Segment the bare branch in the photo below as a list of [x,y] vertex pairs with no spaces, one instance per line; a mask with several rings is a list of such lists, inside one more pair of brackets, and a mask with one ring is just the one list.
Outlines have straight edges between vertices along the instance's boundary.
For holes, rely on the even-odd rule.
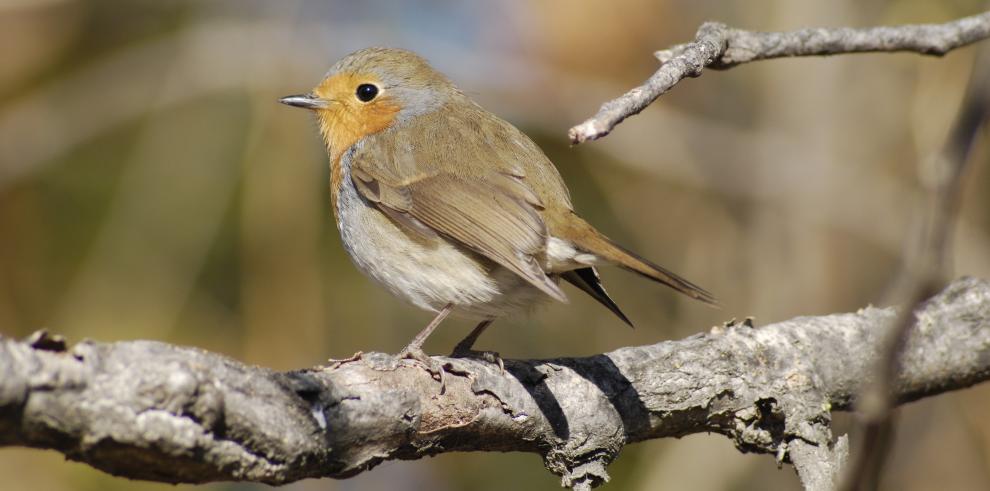
[[[833,444],[829,411],[848,408],[863,383],[872,376],[884,326],[896,315],[892,309],[866,308],[856,313],[801,318],[757,328],[746,323],[722,327],[678,341],[628,348],[586,358],[506,361],[506,374],[495,366],[474,360],[440,358],[449,368],[446,393],[418,363],[375,352],[335,366],[281,373],[247,365],[201,350],[147,341],[108,343],[82,342],[69,349],[60,340],[40,335],[26,341],[0,339],[0,444],[56,449],[69,457],[116,475],[164,482],[251,481],[279,484],[311,477],[349,477],[390,459],[411,459],[451,451],[521,451],[541,454],[547,467],[569,487],[589,488],[608,480],[605,468],[627,443],[708,431],[729,436],[741,451],[771,453],[783,462],[794,462],[807,489],[828,489],[845,455],[846,443]],[[900,403],[961,388],[990,378],[990,281],[961,279],[919,308],[895,388]]]
[[695,41],[655,53],[662,66],[644,83],[619,97],[603,104],[596,115],[569,130],[569,139],[575,144],[603,137],[627,117],[637,114],[683,79],[700,76],[703,68],[726,69],[748,62],[781,57],[814,56],[869,52],[915,52],[921,54],[940,56],[952,50],[990,37],[990,11],[943,24],[926,24],[858,29],[850,28],[812,28],[786,32],[756,32],[732,28],[718,22],[706,22],[698,29]]
[[[919,218],[926,235],[921,238],[920,253],[906,264],[904,279],[908,284],[905,305],[917,305],[933,294],[949,263],[950,250],[949,244],[962,196],[962,182],[971,161],[971,151],[980,130],[985,124],[990,106],[990,97],[987,53],[983,53],[982,60],[974,69],[962,108],[941,152],[934,160],[936,178],[929,180],[930,212]],[[839,489],[845,491],[861,489],[876,489],[894,432],[892,413],[894,402],[891,388],[899,370],[900,357],[905,347],[907,335],[914,324],[912,312],[901,313],[890,327],[882,354],[878,359],[874,383],[864,387],[857,405],[863,437],[852,462],[845,471]]]

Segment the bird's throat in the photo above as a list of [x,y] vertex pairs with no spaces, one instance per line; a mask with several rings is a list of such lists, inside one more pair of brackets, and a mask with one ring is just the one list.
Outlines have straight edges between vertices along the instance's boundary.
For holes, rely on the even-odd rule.
[[328,152],[330,164],[330,181],[331,201],[335,216],[339,218],[337,206],[338,199],[341,187],[344,183],[341,161],[342,156],[355,144],[362,139],[386,129],[392,125],[399,110],[398,106],[390,104],[378,104],[373,107],[352,108],[347,106],[338,106],[319,111],[318,115],[320,130]]

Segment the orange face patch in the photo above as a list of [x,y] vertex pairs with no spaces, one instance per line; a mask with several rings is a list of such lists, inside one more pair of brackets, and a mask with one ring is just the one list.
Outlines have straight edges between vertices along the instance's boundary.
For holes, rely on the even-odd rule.
[[365,83],[372,83],[380,88],[382,84],[376,77],[363,74],[344,73],[331,76],[324,80],[313,92],[317,96],[331,102],[327,108],[317,110],[320,130],[328,150],[331,164],[331,193],[334,212],[337,213],[337,199],[343,179],[340,159],[346,150],[363,138],[383,130],[392,125],[398,112],[401,108],[395,100],[389,97],[386,91],[382,91],[376,98],[368,102],[359,101],[355,94],[358,86]]

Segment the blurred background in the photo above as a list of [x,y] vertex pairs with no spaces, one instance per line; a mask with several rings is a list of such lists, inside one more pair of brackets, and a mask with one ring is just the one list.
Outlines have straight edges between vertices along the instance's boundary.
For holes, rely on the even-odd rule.
[[[545,149],[570,186],[577,209],[608,235],[716,293],[725,307],[715,311],[620,270],[602,271],[610,292],[638,327],[631,331],[595,302],[572,289],[571,304],[545,306],[528,317],[500,321],[477,344],[508,357],[578,356],[683,337],[736,317],[754,316],[760,325],[800,315],[840,312],[889,301],[888,291],[922,208],[928,166],[955,119],[978,49],[970,46],[938,60],[905,53],[760,62],[686,81],[601,141],[569,148],[566,129],[594,113],[602,102],[640,83],[656,69],[652,51],[689,40],[705,19],[758,30],[944,21],[978,12],[986,5],[976,0],[705,0],[525,2],[251,0],[0,0],[0,335],[24,336],[42,327],[76,340],[154,339],[217,351],[249,363],[284,369],[307,367],[360,350],[398,351],[432,316],[401,303],[360,274],[345,257],[330,213],[326,157],[310,114],[275,103],[279,96],[309,91],[338,57],[371,44],[416,49],[488,109],[519,126]],[[990,385],[907,405],[884,484],[887,489],[987,489],[990,485]],[[768,456],[741,455],[722,436],[699,436],[631,445],[611,468],[611,489],[795,490],[798,482],[790,466],[779,471]],[[381,489],[461,490],[559,489],[559,483],[533,454],[449,454],[418,462],[387,464],[349,481],[309,480],[285,487],[293,491]],[[175,487],[113,478],[47,451],[0,448],[0,488],[7,490],[163,490]],[[990,172],[985,133],[979,139],[953,244],[953,274],[990,277]],[[465,320],[446,321],[425,347],[430,353],[446,353],[472,326]],[[199,489],[258,490],[262,485],[221,483]],[[849,427],[849,415],[837,414],[840,433]]]

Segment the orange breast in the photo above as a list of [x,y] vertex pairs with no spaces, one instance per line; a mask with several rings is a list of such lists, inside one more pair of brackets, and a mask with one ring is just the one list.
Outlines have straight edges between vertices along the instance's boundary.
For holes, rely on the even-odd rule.
[[317,96],[334,102],[327,108],[318,111],[320,130],[329,154],[331,171],[330,178],[332,205],[336,216],[338,212],[337,207],[337,200],[343,180],[343,175],[340,159],[347,150],[361,139],[385,129],[392,125],[401,107],[396,100],[388,96],[387,91],[370,103],[363,103],[354,98],[354,91],[359,84],[378,81],[372,76],[368,75],[344,73],[332,76],[323,81],[314,91]]

